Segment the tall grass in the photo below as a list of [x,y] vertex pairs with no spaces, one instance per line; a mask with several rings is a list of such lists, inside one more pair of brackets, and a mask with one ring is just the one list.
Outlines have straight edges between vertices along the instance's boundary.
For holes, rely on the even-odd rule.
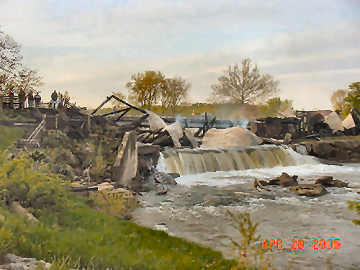
[[24,130],[20,128],[9,127],[5,126],[0,126],[1,131],[0,132],[0,152],[7,148],[14,143],[15,143],[17,139],[21,138],[24,134]]

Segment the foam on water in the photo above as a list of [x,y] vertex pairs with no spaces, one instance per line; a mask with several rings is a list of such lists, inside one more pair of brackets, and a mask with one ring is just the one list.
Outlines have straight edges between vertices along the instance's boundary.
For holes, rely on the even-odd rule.
[[186,175],[180,177],[176,179],[177,183],[187,186],[199,185],[220,186],[225,186],[237,184],[248,183],[255,179],[266,179],[279,176],[283,171],[291,175],[297,175],[300,177],[314,177],[327,175],[338,176],[346,175],[359,184],[360,184],[360,179],[355,176],[360,176],[360,167],[352,166],[341,166],[321,164],[302,164],[304,165],[290,166],[279,166],[272,168],[267,168],[253,169],[234,171],[227,171],[209,172],[200,174]]

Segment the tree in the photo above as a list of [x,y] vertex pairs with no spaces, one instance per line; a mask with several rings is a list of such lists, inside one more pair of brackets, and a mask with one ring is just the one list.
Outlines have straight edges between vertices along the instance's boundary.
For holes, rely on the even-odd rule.
[[351,107],[349,108],[354,108],[360,110],[360,82],[355,82],[349,85],[349,92],[346,98],[344,99],[346,103]]
[[16,43],[14,39],[0,30],[0,69],[2,72],[11,73],[19,66],[22,59],[22,57],[20,53],[20,44]]
[[150,109],[152,105],[156,104],[163,91],[166,86],[165,76],[159,71],[158,72],[152,71],[146,71],[143,73],[138,73],[131,76],[131,80],[125,86],[130,89],[130,96],[141,106]]
[[287,112],[292,110],[292,105],[293,101],[291,100],[286,99],[281,101],[280,97],[275,97],[266,101],[266,103],[264,104],[259,105],[259,109],[261,113],[265,116],[277,116],[280,114],[284,113],[286,114]]
[[346,104],[345,99],[348,94],[348,91],[343,89],[338,89],[332,94],[331,98],[331,102],[334,110],[338,110],[342,111],[346,109]]
[[252,64],[250,59],[246,58],[241,63],[241,67],[237,64],[228,67],[228,70],[224,71],[224,75],[218,78],[218,83],[211,86],[213,90],[212,94],[214,100],[220,99],[225,102],[231,102],[243,104],[246,103],[252,103],[257,100],[265,98],[278,92],[278,81],[274,80],[272,76],[268,74],[261,74],[256,64]]
[[161,101],[163,109],[164,110],[162,111],[169,110],[173,113],[175,113],[176,106],[180,105],[186,99],[189,89],[191,88],[191,84],[185,81],[183,78],[179,77],[174,77],[176,78],[167,78],[166,81],[166,87],[164,87],[162,92],[161,95]]
[[[119,101],[113,99],[109,102],[112,104],[113,108],[113,110],[119,110],[122,106],[123,108],[123,103],[122,105]],[[116,91],[118,92],[112,92],[113,95],[123,100],[126,100],[126,96],[120,91]]]
[[29,68],[23,68],[18,72],[17,81],[17,85],[16,90],[18,91],[22,90],[26,93],[31,92],[29,91],[34,92],[38,89],[35,88],[37,88],[43,84],[42,82],[42,78],[38,73],[36,70],[33,70]]

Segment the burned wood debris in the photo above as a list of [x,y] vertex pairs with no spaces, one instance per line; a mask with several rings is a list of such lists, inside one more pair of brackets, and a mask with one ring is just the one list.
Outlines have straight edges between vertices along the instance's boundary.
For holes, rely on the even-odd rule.
[[309,138],[320,140],[321,137],[326,137],[346,135],[356,135],[360,134],[360,112],[354,108],[344,120],[339,113],[328,110],[310,111],[296,111],[296,115],[293,117],[270,117],[253,120],[248,123],[248,129],[260,137],[265,138],[263,142],[278,144],[286,143],[286,136],[288,136],[288,142],[290,142],[294,139]]

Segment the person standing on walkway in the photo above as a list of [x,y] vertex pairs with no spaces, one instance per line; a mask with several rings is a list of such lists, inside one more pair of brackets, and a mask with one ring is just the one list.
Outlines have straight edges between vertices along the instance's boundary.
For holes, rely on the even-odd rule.
[[34,98],[35,102],[35,107],[38,108],[40,107],[41,101],[41,95],[40,97],[39,92],[37,92]]
[[19,105],[20,109],[23,109],[25,106],[26,95],[24,90],[22,88],[19,92],[18,97],[19,101]]
[[13,89],[11,89],[8,94],[9,100],[9,108],[13,109],[14,96],[14,92]]
[[51,94],[52,104],[53,109],[56,109],[56,104],[58,97],[58,95],[56,91],[54,90],[55,91]]
[[34,98],[33,93],[31,90],[27,96],[28,100],[28,106],[29,108],[33,108],[34,106]]

